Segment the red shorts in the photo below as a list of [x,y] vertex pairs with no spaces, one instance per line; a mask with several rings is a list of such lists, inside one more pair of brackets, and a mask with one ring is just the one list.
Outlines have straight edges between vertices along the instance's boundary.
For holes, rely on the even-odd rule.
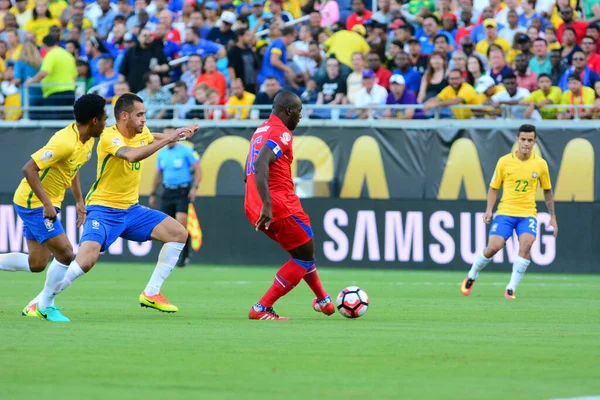
[[269,237],[278,243],[284,250],[289,251],[303,245],[311,240],[314,236],[308,215],[303,212],[297,213],[271,223],[268,230],[261,228],[261,230]]

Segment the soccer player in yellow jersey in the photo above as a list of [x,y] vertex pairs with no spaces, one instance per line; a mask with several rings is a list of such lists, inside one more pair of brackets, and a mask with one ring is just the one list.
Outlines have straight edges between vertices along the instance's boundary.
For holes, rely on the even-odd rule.
[[[79,170],[91,157],[95,139],[101,135],[106,123],[105,101],[101,96],[89,94],[78,99],[74,106],[75,122],[55,133],[46,145],[31,155],[31,159],[24,165],[23,172],[25,176],[14,194],[14,206],[23,223],[24,236],[27,240],[29,254],[13,253],[0,255],[0,270],[11,271],[38,272],[44,271],[52,254],[55,258],[50,265],[46,277],[45,287],[54,287],[64,279],[68,266],[75,258],[72,247],[57,216],[67,188],[71,188],[77,204],[78,218],[78,225],[85,223],[86,213],[79,178]],[[24,316],[36,316],[35,309],[36,297],[23,311]],[[56,318],[60,314],[51,301],[48,305],[48,314]]]
[[526,270],[530,263],[530,249],[536,238],[537,228],[535,195],[539,183],[544,191],[546,206],[551,217],[549,223],[554,229],[554,237],[559,232],[555,212],[550,177],[546,161],[533,153],[532,149],[536,142],[536,130],[534,126],[526,124],[520,127],[517,137],[518,150],[499,159],[489,188],[486,212],[483,217],[486,224],[491,223],[493,208],[497,200],[498,190],[502,188],[503,194],[491,227],[490,235],[487,247],[477,257],[461,287],[462,294],[468,297],[480,271],[492,261],[492,257],[505,246],[506,240],[516,231],[519,242],[519,253],[513,265],[513,269],[510,281],[505,290],[505,299],[515,299],[515,291]]
[[165,146],[183,139],[189,139],[197,129],[197,125],[178,129],[168,135],[150,133],[146,125],[145,109],[142,99],[133,94],[123,94],[118,99],[114,109],[116,125],[105,129],[100,138],[97,149],[98,159],[97,178],[86,197],[87,217],[76,258],[69,267],[64,280],[51,291],[44,291],[37,305],[37,312],[40,317],[51,320],[46,313],[46,308],[56,295],[72,284],[74,280],[91,270],[98,258],[100,252],[105,251],[118,237],[139,242],[158,240],[164,243],[159,255],[156,267],[145,289],[139,297],[140,305],[166,312],[175,312],[179,309],[167,301],[160,293],[161,286],[173,269],[186,242],[188,235],[186,228],[172,218],[162,212],[138,205],[139,187],[144,160]]

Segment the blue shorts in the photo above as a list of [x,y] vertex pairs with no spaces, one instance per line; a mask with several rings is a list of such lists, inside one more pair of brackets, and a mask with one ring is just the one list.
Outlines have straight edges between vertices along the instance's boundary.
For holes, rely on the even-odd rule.
[[528,233],[536,237],[537,233],[537,219],[533,217],[513,217],[502,215],[497,215],[492,222],[492,226],[490,231],[490,235],[497,235],[502,237],[506,240],[511,237],[515,230],[519,238],[523,233]]
[[150,240],[153,229],[165,219],[167,215],[159,211],[136,204],[125,210],[95,205],[87,207],[87,217],[80,243],[87,241],[93,241],[101,244],[101,252],[105,251],[111,245],[120,237],[130,241],[143,242]]
[[[25,208],[18,205],[14,204],[17,213],[23,221],[23,231],[24,235],[27,240],[35,240],[41,244],[47,240],[64,233],[64,230],[59,219],[52,221],[43,217],[43,207],[31,209]],[[60,213],[60,209],[56,208],[57,213]]]

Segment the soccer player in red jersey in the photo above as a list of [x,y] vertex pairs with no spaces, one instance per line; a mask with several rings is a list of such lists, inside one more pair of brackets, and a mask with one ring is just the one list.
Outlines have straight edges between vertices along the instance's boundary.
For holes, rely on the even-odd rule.
[[289,253],[291,257],[276,274],[272,285],[261,299],[249,310],[249,318],[257,320],[285,320],[289,318],[279,317],[273,309],[273,304],[304,279],[316,296],[313,302],[313,310],[330,315],[336,311],[328,293],[324,291],[316,271],[313,234],[308,216],[303,210],[299,199],[295,193],[291,173],[291,166],[293,159],[292,143],[293,139],[291,132],[297,127],[301,117],[302,104],[298,96],[288,91],[282,91],[275,97],[271,117],[257,128],[251,139],[249,154],[246,163],[246,182],[245,213],[257,231],[261,230]]

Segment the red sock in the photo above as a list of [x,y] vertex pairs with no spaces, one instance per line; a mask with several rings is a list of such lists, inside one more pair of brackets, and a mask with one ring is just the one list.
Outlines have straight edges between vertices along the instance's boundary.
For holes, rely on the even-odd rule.
[[291,258],[287,263],[283,265],[276,275],[273,284],[259,301],[260,304],[267,308],[272,306],[276,301],[294,288],[302,279],[306,273],[306,269],[296,263]]
[[303,278],[304,280],[309,286],[316,296],[318,300],[324,299],[328,294],[323,288],[317,272],[316,266],[312,265],[314,266],[309,270],[308,270]]

